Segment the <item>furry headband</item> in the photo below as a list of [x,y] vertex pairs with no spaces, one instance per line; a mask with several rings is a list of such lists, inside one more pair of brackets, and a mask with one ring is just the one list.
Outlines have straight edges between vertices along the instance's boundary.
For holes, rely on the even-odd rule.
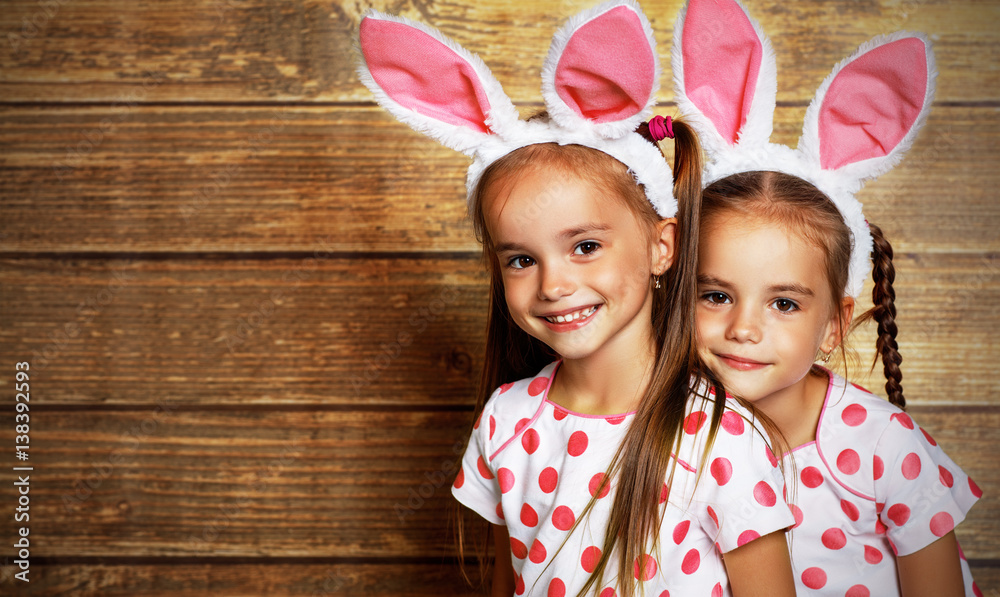
[[370,11],[361,22],[359,36],[362,59],[357,70],[360,78],[386,110],[416,130],[474,158],[467,175],[467,189],[470,199],[484,170],[496,160],[521,147],[541,143],[578,144],[604,152],[627,166],[661,218],[674,216],[678,207],[672,191],[672,172],[659,150],[634,130],[651,114],[660,80],[660,69],[651,27],[636,3],[630,0],[609,2],[575,16],[555,35],[542,71],[542,93],[549,116],[548,120],[521,121],[514,106],[482,60],[432,28],[407,19]]
[[846,295],[859,296],[870,268],[871,236],[859,201],[854,197],[866,181],[877,177],[896,166],[924,124],[934,96],[936,72],[934,56],[926,36],[920,33],[900,32],[873,38],[837,65],[820,86],[806,113],[804,128],[796,149],[770,142],[777,89],[775,56],[769,41],[757,23],[737,0],[690,0],[680,14],[673,33],[672,64],[678,108],[699,133],[708,160],[704,181],[706,185],[735,173],[766,169],[796,176],[813,184],[833,201],[854,236]]

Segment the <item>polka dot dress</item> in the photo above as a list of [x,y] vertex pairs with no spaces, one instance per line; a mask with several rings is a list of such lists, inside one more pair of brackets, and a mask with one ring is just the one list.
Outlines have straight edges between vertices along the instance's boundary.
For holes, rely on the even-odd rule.
[[[982,494],[976,485],[908,415],[894,406],[830,373],[831,378],[815,441],[798,448],[785,458],[795,458],[795,493],[789,496],[796,523],[789,537],[798,594],[853,597],[900,596],[895,556],[912,554],[954,529]],[[962,564],[967,596],[979,595],[963,555]],[[786,461],[786,471],[792,475],[791,463]]]
[[[507,525],[517,595],[575,595],[595,568],[603,549],[605,527],[616,487],[604,474],[633,417],[632,413],[613,416],[591,416],[571,413],[546,399],[558,362],[545,367],[537,376],[500,387],[489,400],[475,428],[453,488],[454,497],[490,522]],[[712,403],[693,397],[687,410],[680,449],[660,535],[660,548],[636,560],[630,576],[644,583],[646,594],[718,597],[731,594],[720,554],[794,523],[793,515],[781,497],[784,485],[776,462],[759,432],[744,418],[747,414],[734,400],[725,414],[700,482],[695,484],[697,472],[692,463],[697,463],[705,445]],[[615,596],[616,567],[612,565],[598,594],[604,597]],[[593,496],[597,499],[591,514],[580,520],[582,512]],[[654,499],[665,500],[666,483]]]

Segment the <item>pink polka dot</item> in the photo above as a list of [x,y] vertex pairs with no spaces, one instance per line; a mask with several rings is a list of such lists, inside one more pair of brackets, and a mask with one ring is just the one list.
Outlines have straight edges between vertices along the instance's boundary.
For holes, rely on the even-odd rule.
[[802,484],[810,488],[815,488],[823,483],[823,476],[819,469],[815,467],[810,466],[801,470],[800,477]]
[[690,549],[685,555],[682,562],[681,571],[689,575],[697,571],[700,565],[700,554],[697,549]]
[[477,467],[479,472],[482,477],[488,480],[492,480],[494,476],[487,465],[483,457],[481,455],[477,461]]
[[664,483],[661,489],[659,500],[660,504],[664,503],[669,497],[669,489],[668,484]]
[[521,441],[523,447],[529,455],[534,453],[540,445],[540,437],[538,432],[534,429],[528,429],[523,435]]
[[870,592],[868,588],[863,585],[855,585],[849,588],[845,594],[845,597],[870,597]]
[[795,505],[791,505],[790,508],[793,514],[794,519],[795,523],[792,528],[798,527],[802,522],[804,518],[803,511],[799,507]]
[[942,484],[950,489],[953,485],[954,481],[953,476],[947,469],[942,466],[939,466],[939,479]]
[[926,440],[933,446],[937,446],[937,443],[933,438],[927,431],[922,428],[921,427],[921,431]]
[[543,377],[537,377],[529,384],[528,391],[529,395],[536,396],[545,391],[549,384],[549,378]]
[[560,530],[567,531],[571,529],[575,522],[575,516],[572,510],[566,506],[558,506],[553,512],[551,519],[554,527]]
[[707,506],[707,511],[709,516],[713,521],[716,527],[716,528],[720,528],[719,520],[714,510],[711,506]]
[[884,472],[884,462],[879,456],[875,455],[873,458],[873,476],[874,480],[879,480],[882,476]]
[[564,582],[561,579],[555,578],[550,582],[547,592],[547,597],[564,597],[566,593],[566,590]]
[[842,419],[845,424],[849,426],[854,427],[861,425],[867,419],[867,411],[861,404],[852,404],[847,406],[842,413]]
[[760,504],[766,507],[771,507],[775,505],[777,500],[776,494],[769,484],[764,481],[760,481],[755,485],[753,493],[755,500]]
[[726,457],[718,457],[712,461],[710,468],[710,472],[712,476],[716,481],[719,486],[724,486],[731,480],[733,470],[731,462]]
[[903,526],[908,520],[910,516],[910,508],[903,504],[895,504],[889,507],[887,513],[888,518],[897,526]]
[[753,530],[747,530],[739,535],[737,542],[737,546],[742,546],[760,537],[759,533]]
[[881,502],[876,502],[875,506],[876,508],[876,512],[877,514],[881,514],[885,506],[885,503]]
[[678,545],[682,543],[688,532],[691,523],[692,522],[688,520],[684,520],[676,525],[673,531],[672,536],[674,542]]
[[457,474],[454,482],[453,487],[457,489],[463,487],[465,478],[464,469],[460,468]]
[[583,550],[581,558],[581,565],[585,572],[592,573],[595,569],[602,554],[601,550],[596,546],[591,546]]
[[722,428],[730,434],[736,436],[743,434],[745,429],[744,421],[742,417],[736,413],[731,411],[726,411],[723,415],[721,421]]
[[[605,473],[596,473],[591,479],[589,483],[589,490],[591,495],[599,499],[607,496],[610,490],[610,482],[601,487],[601,484],[605,477]],[[598,494],[598,489],[601,492]]]
[[530,423],[530,418],[521,418],[515,425],[515,433],[518,433],[523,428]]
[[599,597],[617,597],[617,593],[613,587],[608,587],[603,589],[599,595]]
[[802,583],[807,587],[811,589],[819,589],[825,586],[827,579],[825,571],[817,567],[811,567],[804,571],[801,576]]
[[772,451],[770,446],[766,446],[766,455],[773,468],[778,466],[778,460],[774,455]]
[[722,597],[724,593],[721,583],[716,583],[712,590],[711,597]]
[[634,576],[637,580],[644,581],[649,581],[655,576],[658,567],[656,561],[651,555],[645,554],[636,559],[634,566]]
[[510,389],[515,384],[512,382],[510,383],[506,383],[501,385],[500,388],[500,394],[504,393]]
[[546,558],[546,550],[543,544],[537,539],[532,544],[528,556],[530,561],[537,564],[542,563]]
[[491,415],[489,419],[489,439],[492,439],[495,433],[496,429],[496,422],[495,418]]
[[473,429],[476,430],[479,428],[481,421],[484,412],[481,412],[476,420],[474,424]]
[[520,595],[524,594],[525,589],[525,585],[523,579],[520,575],[515,575],[515,594]]
[[939,512],[933,516],[930,522],[930,529],[933,534],[938,537],[942,537],[954,529],[954,521],[952,516],[946,512]]
[[881,551],[875,547],[868,545],[866,545],[864,549],[864,557],[866,562],[873,565],[880,563],[883,559],[883,555]]
[[903,413],[896,413],[891,415],[890,419],[898,422],[904,427],[912,430],[915,426],[911,418],[907,414]]
[[618,416],[616,417],[609,417],[605,418],[606,422],[613,425],[618,425],[622,423],[627,418],[624,416]]
[[584,453],[588,445],[588,437],[586,433],[582,431],[575,431],[569,438],[567,447],[567,451],[570,456],[579,456]]
[[506,468],[500,468],[497,473],[497,477],[500,487],[502,493],[506,493],[511,490],[515,482],[515,478],[513,472]]
[[538,521],[538,516],[535,510],[529,504],[523,504],[520,513],[520,519],[523,524],[528,527],[533,527],[537,525]]
[[853,449],[846,449],[837,456],[837,466],[840,471],[846,474],[854,474],[860,469],[860,457]]
[[496,512],[498,516],[501,520],[505,520],[505,518],[502,507],[502,503],[498,503],[496,507]]
[[830,528],[823,533],[821,537],[822,542],[825,547],[832,550],[838,550],[842,548],[846,545],[846,537],[843,531],[837,528]]
[[884,534],[887,532],[888,528],[880,519],[876,519],[876,534]]
[[981,498],[983,494],[982,490],[979,487],[973,480],[971,477],[968,480],[970,488],[973,494],[976,498]]
[[554,408],[553,415],[555,420],[561,420],[565,419],[568,415],[567,411],[557,407],[558,408]]
[[919,455],[912,452],[904,458],[901,469],[904,477],[909,480],[914,480],[919,476],[921,469],[921,461]]
[[846,499],[841,499],[841,505],[842,511],[847,515],[849,519],[853,521],[857,521],[860,516],[860,512],[858,507],[854,504]]
[[552,467],[547,467],[540,473],[538,481],[540,489],[545,493],[550,493],[554,491],[558,482],[558,472]]
[[706,414],[702,411],[698,411],[687,416],[684,421],[684,429],[685,433],[692,435],[698,432],[708,418]]
[[511,537],[510,540],[512,554],[518,559],[524,559],[527,557],[528,553],[527,547],[519,540],[515,538]]
[[669,590],[664,590],[664,591],[660,593],[658,597],[670,597],[670,593]]

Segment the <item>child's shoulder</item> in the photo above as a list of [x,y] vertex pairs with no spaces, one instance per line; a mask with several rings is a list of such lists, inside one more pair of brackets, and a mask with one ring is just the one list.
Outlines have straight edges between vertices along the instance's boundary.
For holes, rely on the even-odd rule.
[[915,425],[910,417],[898,407],[858,385],[850,382],[835,373],[827,372],[830,379],[817,434],[817,438],[821,441],[841,440],[862,445],[875,444],[881,436],[883,431],[891,425],[900,425],[907,429],[914,429]]
[[484,408],[484,414],[488,413],[494,416],[511,417],[525,416],[526,411],[533,415],[541,402],[545,400],[552,382],[555,371],[559,364],[558,361],[549,364],[535,375],[512,382],[503,384],[495,389]]

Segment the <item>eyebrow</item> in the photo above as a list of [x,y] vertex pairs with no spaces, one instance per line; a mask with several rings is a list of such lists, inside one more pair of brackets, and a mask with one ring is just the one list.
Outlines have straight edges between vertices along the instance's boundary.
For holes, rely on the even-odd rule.
[[[607,224],[588,224],[564,230],[558,233],[558,237],[562,240],[568,240],[583,235],[599,232],[605,232],[609,231],[613,228]],[[496,245],[494,250],[498,254],[508,252],[522,252],[528,250],[524,246],[517,243],[506,242]]]
[[[798,294],[804,296],[811,297],[816,294],[809,288],[800,284],[792,283],[787,284],[778,284],[767,287],[768,292],[772,294],[781,293],[789,293]],[[730,283],[716,277],[702,274],[697,275],[697,281],[698,285],[715,286],[728,289],[734,287]]]

